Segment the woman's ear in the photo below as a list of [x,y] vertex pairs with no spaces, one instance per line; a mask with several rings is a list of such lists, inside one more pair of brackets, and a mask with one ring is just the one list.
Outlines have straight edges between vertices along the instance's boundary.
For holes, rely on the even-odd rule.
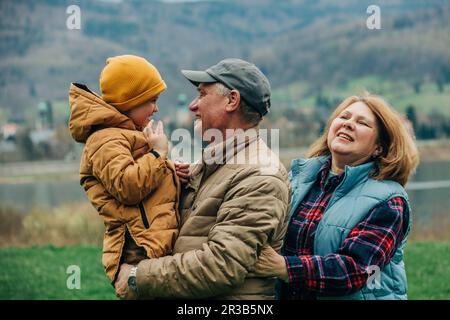
[[231,91],[228,97],[228,103],[226,107],[226,111],[229,112],[233,112],[239,108],[240,102],[240,92],[237,90],[231,90]]
[[375,150],[373,154],[373,158],[374,156],[375,158],[380,156],[382,154],[383,150],[383,149],[381,145],[378,145]]

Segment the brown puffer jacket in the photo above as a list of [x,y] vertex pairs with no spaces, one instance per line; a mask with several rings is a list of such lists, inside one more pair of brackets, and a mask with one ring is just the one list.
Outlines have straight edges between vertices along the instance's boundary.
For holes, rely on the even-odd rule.
[[83,85],[72,83],[69,91],[70,113],[69,127],[72,137],[78,142],[85,143],[80,166],[80,181],[90,201],[104,219],[105,229],[102,261],[107,275],[111,282],[115,281],[120,261],[124,254],[126,238],[132,241],[131,247],[140,248],[150,258],[160,257],[171,253],[178,231],[179,216],[178,211],[180,186],[173,163],[156,157],[149,152],[149,148],[143,133],[137,129],[131,119],[121,113]]
[[256,277],[252,272],[262,247],[269,244],[276,250],[280,250],[287,227],[290,197],[290,187],[286,170],[275,155],[259,137],[243,145],[238,145],[234,159],[249,159],[248,164],[237,164],[238,161],[226,159],[224,164],[211,164],[201,163],[192,166],[190,181],[182,197],[180,208],[182,219],[180,233],[175,245],[173,255],[160,258],[143,260],[138,265],[137,276],[138,292],[141,297],[179,298],[248,299],[274,299],[276,279]]

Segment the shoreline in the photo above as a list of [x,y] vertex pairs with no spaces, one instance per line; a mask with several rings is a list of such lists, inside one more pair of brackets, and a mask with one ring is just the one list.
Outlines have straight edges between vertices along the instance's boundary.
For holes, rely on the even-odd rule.
[[[79,179],[79,160],[68,161],[60,160],[50,160],[46,161],[34,161],[24,162],[0,163],[0,184],[6,185],[9,184],[15,184],[32,183],[38,181],[73,180],[75,181]],[[420,162],[431,162],[450,161],[450,139],[442,139],[438,140],[424,140],[416,142],[419,152]],[[288,168],[292,159],[301,157],[305,155],[309,148],[302,146],[301,147],[285,148],[280,148],[280,161]]]

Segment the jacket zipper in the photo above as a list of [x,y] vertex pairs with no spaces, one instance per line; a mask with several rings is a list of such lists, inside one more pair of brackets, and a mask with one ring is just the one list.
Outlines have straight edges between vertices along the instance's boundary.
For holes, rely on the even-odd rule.
[[139,205],[139,207],[141,215],[142,220],[145,228],[148,229],[150,228],[149,224],[146,214],[145,209],[142,203],[142,201]]

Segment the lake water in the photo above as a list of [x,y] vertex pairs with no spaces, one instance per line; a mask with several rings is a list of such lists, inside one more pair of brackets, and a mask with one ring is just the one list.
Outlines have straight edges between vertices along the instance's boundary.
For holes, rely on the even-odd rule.
[[[415,175],[410,184],[411,188],[407,189],[415,219],[415,223],[426,223],[437,216],[450,215],[450,162],[446,161],[441,161],[437,162],[424,162],[420,164]],[[425,181],[430,183],[422,183]]]
[[29,183],[7,184],[0,184],[0,202],[4,205],[10,206],[26,212],[31,208],[36,206],[49,207],[51,208],[70,203],[76,203],[82,201],[88,201],[82,188],[79,183],[79,181],[71,179],[72,180],[52,181],[37,181]]
[[[410,197],[416,222],[425,222],[430,219],[435,215],[450,214],[450,162],[423,162],[419,167],[415,176],[412,180],[409,189],[407,190]],[[0,204],[7,205],[18,208],[25,213],[35,206],[48,207],[56,207],[64,204],[83,201],[88,201],[78,180],[72,178],[71,180],[55,181],[38,181],[30,183],[10,184],[0,184]],[[447,181],[443,183],[439,186],[439,181]]]

